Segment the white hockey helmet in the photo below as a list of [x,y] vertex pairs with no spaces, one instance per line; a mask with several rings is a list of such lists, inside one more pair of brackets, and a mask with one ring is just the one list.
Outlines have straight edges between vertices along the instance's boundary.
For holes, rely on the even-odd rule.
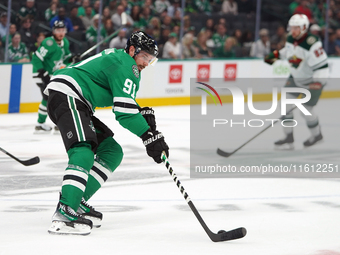
[[308,31],[309,27],[309,20],[307,16],[303,14],[294,14],[290,19],[288,23],[289,27],[288,30],[290,30],[290,27],[295,26],[299,26],[301,30],[301,34],[298,36],[300,37],[306,33]]

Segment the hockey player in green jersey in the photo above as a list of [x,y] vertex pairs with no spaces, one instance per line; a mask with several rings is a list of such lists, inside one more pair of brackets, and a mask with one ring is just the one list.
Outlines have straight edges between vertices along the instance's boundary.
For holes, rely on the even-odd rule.
[[116,119],[122,126],[141,138],[148,154],[156,163],[161,163],[161,154],[163,150],[168,155],[168,147],[162,134],[156,130],[155,118],[151,107],[140,108],[135,100],[141,77],[141,71],[156,59],[158,52],[157,43],[144,32],[139,31],[132,33],[124,49],[108,49],[81,62],[55,72],[45,91],[48,96],[48,113],[50,118],[59,128],[69,159],[63,180],[60,199],[52,219],[52,224],[48,231],[54,234],[78,234],[85,235],[90,233],[92,226],[100,227],[102,214],[86,203],[104,183],[121,162],[123,155],[122,149],[113,137],[113,132],[103,123],[93,115],[96,107],[113,106],[113,111]]
[[[290,18],[289,23],[290,34],[289,34],[284,48],[279,51],[276,50],[265,57],[265,62],[272,64],[277,59],[287,59],[290,65],[290,70],[291,74],[284,87],[301,87],[309,90],[311,94],[311,99],[303,105],[312,115],[303,115],[306,121],[307,126],[311,132],[311,136],[303,143],[305,147],[309,147],[322,140],[323,138],[320,127],[318,117],[313,110],[314,107],[317,103],[322,92],[323,87],[325,86],[329,75],[328,60],[327,55],[322,46],[322,44],[318,37],[308,32],[309,25],[309,21],[306,15],[300,14],[295,14]],[[275,145],[279,147],[284,147],[293,148],[294,139],[293,134],[293,127],[284,127],[285,138],[276,142]],[[297,98],[300,93],[291,93],[287,94],[287,99]],[[293,119],[293,112],[285,116],[285,119]],[[294,105],[287,105],[287,111],[291,110]]]
[[33,74],[33,78],[40,89],[42,94],[43,98],[39,106],[37,123],[35,127],[35,133],[50,133],[52,128],[45,123],[47,116],[47,96],[43,92],[47,85],[50,79],[50,75],[51,75],[57,70],[64,67],[70,63],[71,58],[71,54],[69,48],[69,42],[66,37],[65,39],[66,29],[65,25],[63,21],[55,21],[53,28],[53,36],[46,38],[41,44],[41,45],[32,56]]

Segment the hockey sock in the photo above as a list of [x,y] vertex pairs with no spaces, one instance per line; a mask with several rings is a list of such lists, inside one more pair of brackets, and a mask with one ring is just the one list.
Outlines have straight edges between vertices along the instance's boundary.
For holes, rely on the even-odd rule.
[[43,99],[40,104],[39,106],[38,115],[38,123],[45,123],[47,116],[47,100],[45,100]]
[[62,195],[60,201],[61,202],[69,206],[74,210],[77,211],[87,185],[88,175],[92,165],[94,161],[94,154],[91,149],[91,145],[85,142],[81,142],[67,151],[69,159],[68,166],[65,171],[62,187]]
[[88,178],[88,182],[86,186],[86,189],[84,193],[84,198],[87,202],[104,183],[108,179],[110,175],[120,164],[122,160],[123,156],[123,152],[121,147],[112,137],[108,137],[99,145],[96,154],[96,158],[92,167]]
[[309,106],[305,105],[306,109],[312,114],[310,115],[304,115],[303,113],[303,116],[306,120],[307,127],[308,127],[312,135],[312,136],[316,136],[320,134],[320,128],[319,124],[318,117],[313,110],[313,106]]
[[[290,113],[283,117],[282,121],[285,123],[283,129],[284,133],[287,135],[291,134],[293,132],[293,128],[294,124],[293,121],[294,117],[293,112],[292,110]],[[294,106],[292,105],[287,105],[286,108],[286,112],[290,111]],[[295,96],[289,93],[287,95],[287,99],[294,99],[295,97]]]

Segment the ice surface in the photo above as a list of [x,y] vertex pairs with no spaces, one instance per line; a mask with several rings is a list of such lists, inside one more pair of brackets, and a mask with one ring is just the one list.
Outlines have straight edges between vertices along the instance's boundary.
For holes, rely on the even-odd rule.
[[[93,229],[89,236],[55,236],[47,233],[57,202],[64,169],[68,160],[60,137],[56,135],[32,135],[37,114],[14,114],[0,115],[0,146],[22,160],[39,155],[41,162],[37,165],[25,167],[4,154],[0,154],[0,254],[175,254],[223,254],[242,255],[246,254],[291,255],[340,255],[340,179],[303,178],[299,179],[279,178],[254,179],[238,178],[190,179],[189,105],[175,107],[155,107],[158,129],[163,132],[170,149],[170,162],[196,207],[211,230],[215,232],[221,229],[230,230],[239,227],[247,227],[248,235],[242,239],[228,242],[216,243],[211,242],[186,203],[163,164],[157,165],[147,155],[140,139],[119,126],[110,110],[98,110],[96,115],[113,129],[115,139],[122,145],[125,155],[122,163],[102,189],[98,191],[89,202],[105,215],[101,229]],[[317,110],[323,126],[325,142],[309,150],[320,152],[323,160],[339,163],[339,100],[320,100]],[[269,157],[273,155],[272,141],[269,134],[263,134],[244,148],[231,160],[235,162],[243,160],[260,148],[261,156]],[[245,139],[236,133],[230,139],[230,147],[225,149],[232,149]],[[280,154],[275,152],[275,156],[290,163],[294,155],[284,152]],[[315,153],[308,157],[308,150],[304,161],[316,159]],[[281,135],[280,127],[275,127],[271,132]],[[333,116],[329,114],[329,110],[334,112]],[[298,146],[297,151],[304,150]]]

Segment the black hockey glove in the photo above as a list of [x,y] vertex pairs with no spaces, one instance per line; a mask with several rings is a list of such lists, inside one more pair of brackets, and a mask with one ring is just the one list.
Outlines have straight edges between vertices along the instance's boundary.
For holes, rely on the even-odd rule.
[[164,137],[161,132],[148,130],[148,131],[144,133],[141,137],[146,148],[147,154],[151,157],[153,158],[156,163],[162,163],[161,156],[163,151],[164,151],[168,158],[169,154],[169,148],[165,141],[164,142]]
[[43,69],[40,69],[37,71],[38,73],[37,77],[41,78],[42,81],[45,86],[49,83],[50,79],[50,77],[47,71]]
[[152,108],[146,107],[142,107],[144,108],[139,108],[139,110],[141,114],[144,118],[150,127],[151,129],[151,131],[156,131],[156,123],[155,119],[154,110]]
[[81,60],[80,54],[73,54],[71,58],[70,59],[70,63],[74,64],[80,62]]
[[269,64],[272,65],[279,57],[279,52],[276,50],[274,50],[274,51],[265,56],[264,61]]

